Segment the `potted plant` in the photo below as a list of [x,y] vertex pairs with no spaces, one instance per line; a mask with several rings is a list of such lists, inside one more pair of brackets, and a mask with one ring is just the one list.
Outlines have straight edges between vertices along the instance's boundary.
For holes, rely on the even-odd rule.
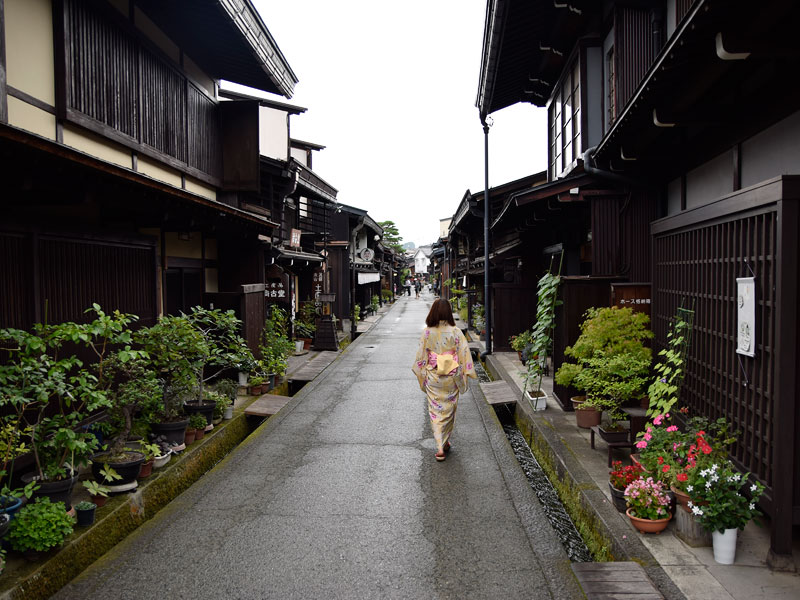
[[636,529],[643,533],[660,533],[667,525],[672,515],[668,512],[670,501],[663,483],[655,480],[651,477],[635,479],[625,489],[624,494],[628,508],[626,513]]
[[61,546],[66,538],[73,533],[73,518],[69,516],[63,503],[59,502],[52,503],[48,497],[40,497],[22,508],[11,522],[7,538],[11,546],[15,550],[23,553],[30,560],[37,560],[46,552],[53,548]]
[[737,471],[729,460],[711,464],[707,469],[695,469],[689,479],[687,489],[692,497],[689,506],[703,528],[711,533],[715,561],[721,564],[734,564],[738,529],[742,531],[750,520],[761,515],[756,505],[764,490],[764,486],[758,481],[750,482],[750,473],[743,474]]
[[282,377],[288,367],[288,358],[293,352],[293,346],[288,336],[288,320],[286,311],[278,306],[273,305],[263,327],[259,349],[262,358],[260,365],[263,370],[271,379],[270,388],[274,387],[275,377]]
[[303,302],[297,315],[294,322],[294,331],[295,339],[303,342],[302,350],[306,350],[310,349],[316,329],[317,310],[313,302]]
[[[69,505],[73,486],[77,479],[77,468],[86,464],[98,447],[97,437],[87,429],[79,427],[91,413],[111,407],[111,403],[103,386],[103,370],[113,347],[122,355],[138,356],[141,352],[131,348],[132,338],[128,325],[137,318],[115,311],[111,314],[104,313],[98,304],[86,311],[95,313],[88,323],[35,324],[32,333],[10,329],[0,330],[0,343],[7,354],[0,375],[4,390],[3,401],[13,419],[19,418],[16,426],[30,442],[35,467],[33,472],[22,476],[24,483],[36,482],[39,486],[35,493]],[[76,345],[85,347],[97,360],[90,368],[68,350]]]
[[557,274],[552,273],[552,258],[550,268],[539,280],[537,286],[537,305],[536,322],[531,331],[532,340],[527,353],[527,370],[524,377],[523,392],[534,410],[545,410],[547,397],[542,388],[542,380],[546,370],[547,360],[552,344],[552,333],[555,326],[555,309],[562,303],[557,297],[560,278],[561,262]]
[[216,378],[226,369],[233,368],[252,359],[252,355],[245,342],[239,334],[242,324],[233,311],[209,310],[196,305],[186,317],[189,322],[201,336],[202,342],[196,346],[197,359],[194,363],[195,375],[195,386],[198,391],[196,398],[184,403],[184,410],[186,414],[200,413],[204,415],[208,425],[212,425],[213,413],[215,402],[207,398],[205,391],[205,383]]
[[520,361],[524,362],[522,353],[527,347],[533,343],[533,335],[529,329],[509,338],[509,342],[513,350],[517,351]]
[[151,403],[147,407],[151,422],[151,430],[156,436],[162,435],[175,444],[174,449],[178,449],[184,442],[184,433],[189,420],[183,413],[184,403],[197,396],[197,374],[207,354],[206,342],[201,333],[196,329],[185,315],[177,316],[168,315],[160,317],[157,323],[151,327],[143,328],[136,332],[136,339],[148,354],[157,376],[162,383],[161,404]]
[[83,484],[90,496],[93,503],[98,507],[104,506],[108,499],[108,495],[110,491],[110,488],[93,480],[88,480],[83,482]]
[[237,387],[234,381],[229,379],[221,379],[215,383],[215,391],[218,392],[219,398],[216,409],[222,419],[229,420],[233,418],[233,408],[237,395]]
[[194,441],[198,441],[204,437],[205,429],[207,424],[204,416],[200,414],[194,414],[189,416],[189,421],[188,430],[194,430]]
[[263,392],[262,387],[264,379],[261,375],[257,375],[250,378],[249,383],[249,387],[248,391],[250,395],[259,395]]
[[612,464],[613,468],[609,473],[609,486],[613,504],[619,512],[625,512],[627,508],[625,496],[625,490],[629,484],[638,479],[642,478],[644,472],[640,465],[635,464],[622,467],[622,461],[614,461]]
[[643,313],[635,312],[629,308],[589,308],[581,325],[581,333],[575,343],[565,349],[566,356],[573,358],[575,362],[564,362],[555,374],[555,380],[559,385],[572,386],[585,392],[606,414],[608,425],[600,428],[601,435],[609,442],[611,432],[615,430],[627,439],[628,431],[621,431],[617,422],[625,418],[621,408],[623,403],[640,396],[645,386],[651,359],[651,351],[642,342],[654,336],[647,326],[650,318]]
[[141,443],[138,447],[139,451],[144,455],[144,462],[142,463],[138,478],[143,479],[151,475],[154,465],[156,457],[160,457],[163,453],[160,445],[153,443]]
[[78,502],[75,507],[77,515],[77,525],[85,527],[93,524],[95,519],[95,514],[96,506],[94,503],[86,501]]
[[588,429],[599,425],[601,421],[602,411],[602,405],[594,398],[588,398],[575,407],[576,425],[581,428]]

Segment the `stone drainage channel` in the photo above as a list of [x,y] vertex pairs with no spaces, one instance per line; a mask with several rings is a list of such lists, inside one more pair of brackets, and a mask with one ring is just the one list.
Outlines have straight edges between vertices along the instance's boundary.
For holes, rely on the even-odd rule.
[[[533,455],[524,437],[519,431],[515,423],[513,413],[508,407],[503,406],[498,408],[496,412],[515,455],[553,528],[561,541],[571,561],[576,562],[589,562],[593,561],[591,554],[571,519],[564,508],[555,490],[536,459]],[[479,381],[485,382],[492,381],[480,361],[476,359],[475,366]]]

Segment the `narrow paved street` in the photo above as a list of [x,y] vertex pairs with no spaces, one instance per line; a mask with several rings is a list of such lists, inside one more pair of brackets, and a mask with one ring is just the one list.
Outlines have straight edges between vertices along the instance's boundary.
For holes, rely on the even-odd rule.
[[581,598],[562,548],[545,519],[490,409],[475,385],[461,398],[451,453],[446,462],[436,463],[424,398],[409,368],[432,297],[424,293],[422,299],[402,297],[373,329],[353,343],[341,357],[229,457],[55,597],[65,599],[227,598],[232,599],[283,598]]

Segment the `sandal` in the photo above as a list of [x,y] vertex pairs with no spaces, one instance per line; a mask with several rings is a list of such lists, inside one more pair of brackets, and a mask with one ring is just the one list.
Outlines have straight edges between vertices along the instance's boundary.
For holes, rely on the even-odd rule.
[[435,455],[435,457],[436,461],[440,462],[445,461],[446,457],[446,455],[443,451],[442,453],[437,452]]
[[443,449],[445,454],[449,453],[450,449],[451,451],[451,446],[448,440],[444,446],[444,448]]

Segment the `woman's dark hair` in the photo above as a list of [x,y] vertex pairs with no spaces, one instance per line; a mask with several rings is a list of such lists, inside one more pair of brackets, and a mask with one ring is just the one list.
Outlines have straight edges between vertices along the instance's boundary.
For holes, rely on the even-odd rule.
[[455,326],[452,310],[449,301],[442,299],[437,299],[434,302],[426,318],[426,323],[428,327],[437,327],[441,321],[445,321],[452,326]]

